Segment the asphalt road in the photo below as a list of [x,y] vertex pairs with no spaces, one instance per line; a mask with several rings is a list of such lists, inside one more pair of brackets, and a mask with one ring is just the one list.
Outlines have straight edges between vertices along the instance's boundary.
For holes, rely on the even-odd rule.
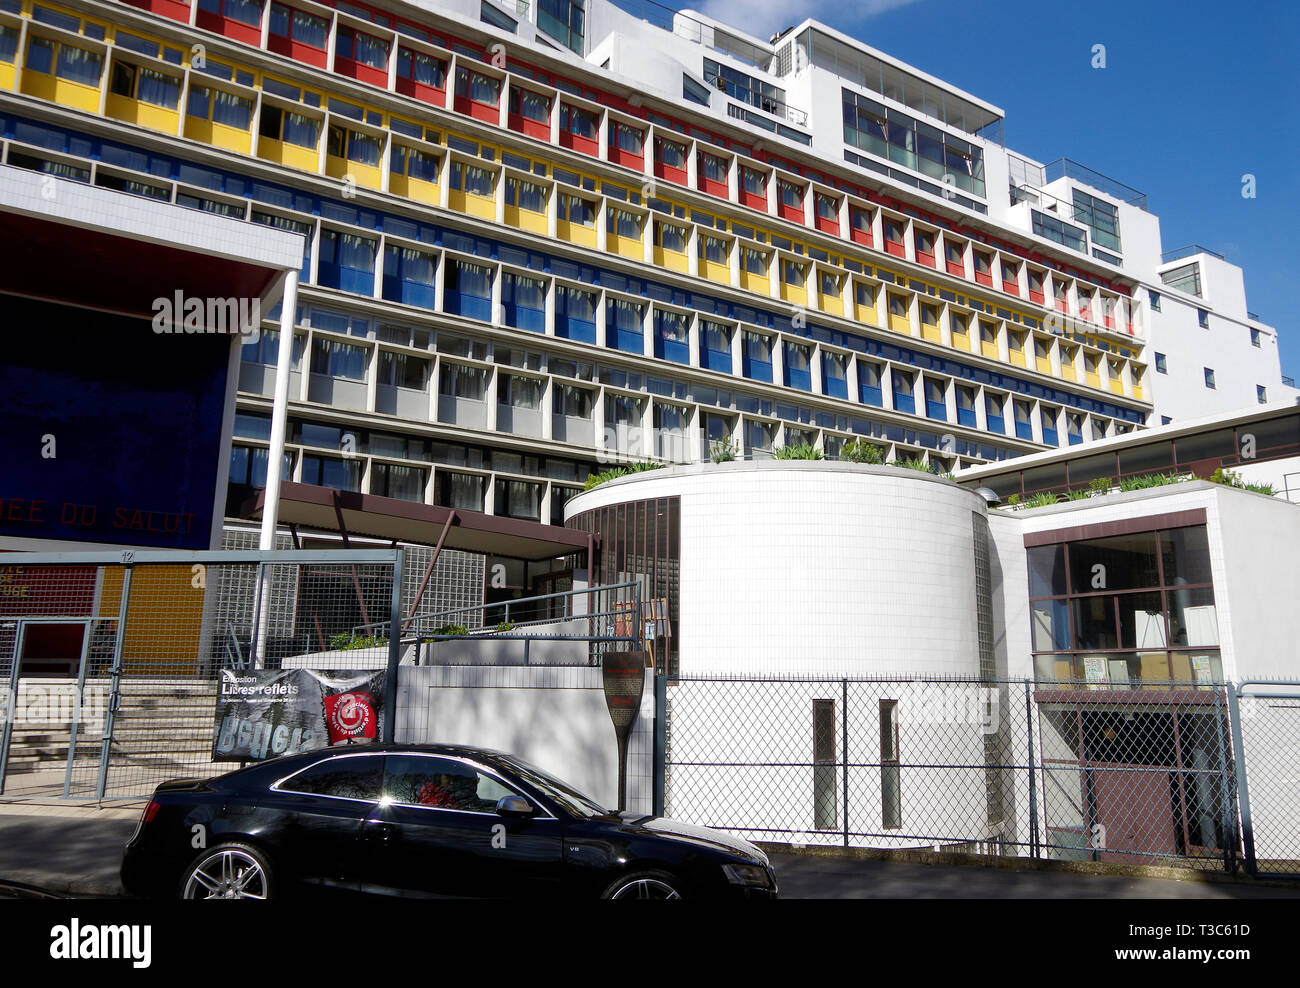
[[[1300,889],[1257,886],[1245,883],[1197,882],[1092,876],[846,859],[778,853],[772,856],[783,898],[873,899],[1070,898],[1154,898],[1181,899],[1300,898]],[[62,892],[100,897],[121,895],[118,873],[123,845],[135,828],[135,820],[94,818],[0,815],[0,879],[22,882]]]

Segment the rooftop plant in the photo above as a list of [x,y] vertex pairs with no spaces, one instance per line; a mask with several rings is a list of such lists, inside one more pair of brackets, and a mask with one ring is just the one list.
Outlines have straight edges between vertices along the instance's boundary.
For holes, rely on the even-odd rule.
[[633,474],[650,470],[659,469],[663,465],[650,462],[634,462],[609,468],[599,473],[589,475],[585,483],[584,490],[589,490],[605,482]]

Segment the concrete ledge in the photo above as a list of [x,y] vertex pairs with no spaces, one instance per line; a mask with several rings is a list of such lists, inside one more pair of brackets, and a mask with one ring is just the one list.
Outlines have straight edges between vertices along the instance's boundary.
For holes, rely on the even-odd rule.
[[1224,872],[1167,866],[1064,861],[912,849],[863,848],[835,846],[800,846],[769,842],[753,842],[765,852],[846,860],[871,860],[933,865],[979,867],[1008,871],[1027,871],[1107,877],[1143,878],[1205,883],[1249,884],[1253,886],[1300,889],[1300,874],[1294,879],[1255,879],[1243,873],[1232,875]]

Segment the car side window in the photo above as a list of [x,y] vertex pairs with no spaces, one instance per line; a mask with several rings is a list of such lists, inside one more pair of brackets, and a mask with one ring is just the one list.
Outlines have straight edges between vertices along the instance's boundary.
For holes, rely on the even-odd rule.
[[519,794],[493,777],[478,771],[469,765],[454,759],[417,755],[390,755],[386,760],[384,787],[384,800],[403,804],[493,814],[500,797]]
[[319,795],[373,802],[378,802],[381,790],[384,757],[375,755],[345,756],[326,759],[285,780],[278,788],[284,791],[314,795]]

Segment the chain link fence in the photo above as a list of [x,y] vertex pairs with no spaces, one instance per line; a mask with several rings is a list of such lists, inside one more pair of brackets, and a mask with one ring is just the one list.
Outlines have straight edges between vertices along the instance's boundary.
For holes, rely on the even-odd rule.
[[160,782],[180,776],[212,776],[238,765],[214,759],[214,717],[222,671],[294,668],[383,669],[389,661],[388,641],[355,634],[355,627],[390,618],[401,553],[395,550],[363,551],[27,554],[0,567],[0,793],[7,797],[123,798],[145,796]]
[[[1239,867],[1282,874],[1300,872],[1300,699],[1275,697],[1238,708],[1235,685],[1146,684],[1131,689],[1099,688],[1097,684],[975,680],[678,678],[667,683],[665,802],[667,815],[761,840],[795,844],[924,849],[1053,859],[1232,870]],[[1254,819],[1238,788],[1246,777],[1256,797]]]

